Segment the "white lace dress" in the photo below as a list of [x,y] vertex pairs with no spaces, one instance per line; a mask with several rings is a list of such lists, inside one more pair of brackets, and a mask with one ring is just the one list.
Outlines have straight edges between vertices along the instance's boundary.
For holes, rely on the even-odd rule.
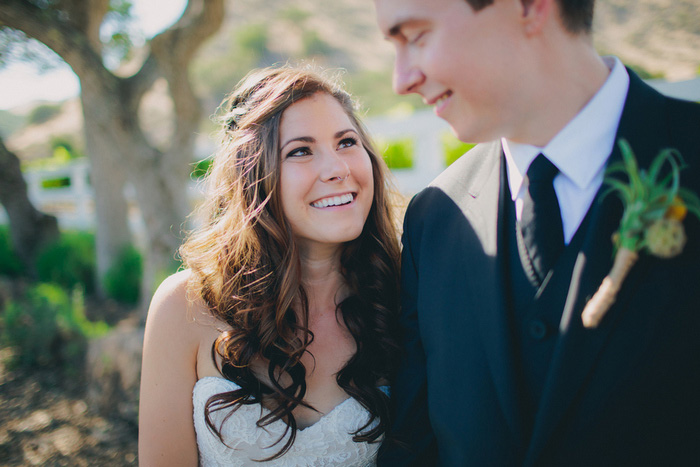
[[205,377],[197,381],[193,391],[194,419],[201,467],[222,466],[260,466],[291,467],[332,466],[355,467],[375,466],[379,443],[353,442],[351,434],[366,423],[369,413],[353,397],[345,400],[311,426],[297,431],[296,439],[290,450],[279,458],[263,463],[254,460],[268,458],[278,452],[285,441],[275,444],[285,430],[285,424],[281,419],[260,429],[256,423],[267,410],[258,404],[243,405],[221,425],[227,413],[223,410],[213,412],[210,417],[215,426],[220,429],[226,445],[209,429],[205,422],[204,409],[207,400],[213,395],[238,389],[238,385],[226,379],[215,377]]

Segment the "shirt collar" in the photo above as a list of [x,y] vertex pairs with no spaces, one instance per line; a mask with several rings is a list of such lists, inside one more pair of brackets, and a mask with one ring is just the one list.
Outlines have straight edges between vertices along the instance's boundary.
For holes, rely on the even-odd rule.
[[578,188],[583,189],[592,182],[597,173],[602,171],[614,146],[617,129],[624,105],[629,85],[629,76],[624,66],[617,57],[602,57],[605,63],[611,71],[604,84],[593,97],[581,110],[544,148],[526,144],[515,143],[504,138],[502,140],[507,165],[509,186],[514,200],[521,188],[524,177],[530,164],[539,153],[543,153],[560,171],[566,177],[572,181]]

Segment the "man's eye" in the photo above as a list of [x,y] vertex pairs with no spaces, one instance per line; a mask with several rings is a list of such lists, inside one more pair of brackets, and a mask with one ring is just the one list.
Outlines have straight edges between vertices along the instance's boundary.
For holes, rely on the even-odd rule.
[[308,155],[312,154],[310,148],[306,147],[299,147],[301,148],[296,148],[289,152],[288,152],[286,156],[287,158],[292,157],[299,157]]
[[344,148],[351,147],[357,145],[357,140],[354,138],[350,137],[342,139],[339,143],[339,148]]
[[425,32],[421,31],[422,32],[415,33],[406,38],[409,44],[415,44],[421,40],[424,36]]

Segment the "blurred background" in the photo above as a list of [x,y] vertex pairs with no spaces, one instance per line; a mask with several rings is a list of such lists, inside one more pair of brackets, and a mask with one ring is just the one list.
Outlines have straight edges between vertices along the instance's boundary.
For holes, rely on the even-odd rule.
[[[180,267],[175,251],[195,221],[187,216],[202,196],[201,181],[215,149],[213,114],[221,100],[250,69],[277,63],[311,63],[338,70],[348,89],[357,97],[370,130],[404,194],[410,196],[472,146],[455,140],[448,127],[416,98],[395,96],[391,89],[392,49],[377,30],[370,0],[299,1],[264,0],[4,0],[0,6],[0,330],[0,465],[135,465],[140,356],[147,305],[157,283]],[[598,0],[594,29],[595,45],[602,54],[615,54],[661,92],[700,102],[700,0]]]

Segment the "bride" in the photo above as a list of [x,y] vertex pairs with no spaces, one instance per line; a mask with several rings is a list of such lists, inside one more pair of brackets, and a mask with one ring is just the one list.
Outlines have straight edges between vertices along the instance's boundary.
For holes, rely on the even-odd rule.
[[283,67],[259,70],[249,74],[223,103],[222,143],[208,177],[211,191],[206,204],[207,221],[186,240],[180,252],[187,268],[165,280],[155,294],[147,318],[143,357],[139,423],[139,454],[141,466],[207,465],[348,466],[375,465],[376,452],[388,426],[388,397],[384,389],[397,356],[396,331],[398,300],[398,243],[386,186],[387,170],[357,118],[349,95],[326,79],[306,70]]

